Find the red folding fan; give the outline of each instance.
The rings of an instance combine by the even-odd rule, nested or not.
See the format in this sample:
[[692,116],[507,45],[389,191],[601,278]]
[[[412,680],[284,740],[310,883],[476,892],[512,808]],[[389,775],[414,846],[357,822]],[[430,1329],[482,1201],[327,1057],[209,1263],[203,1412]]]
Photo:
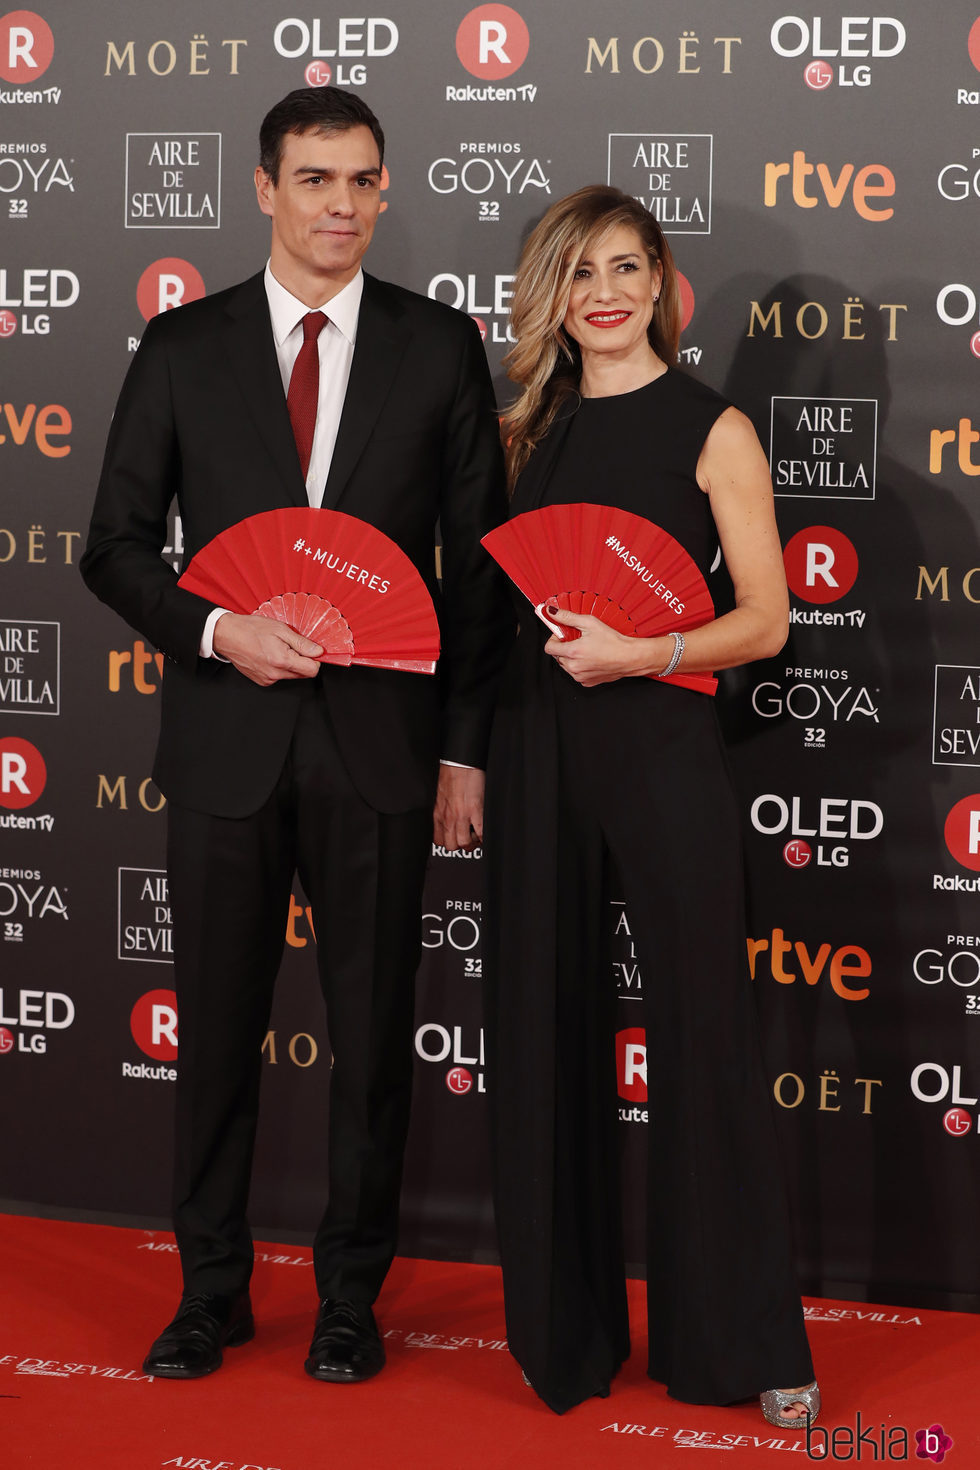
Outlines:
[[371,524],[336,510],[292,506],[255,514],[226,529],[199,551],[180,576],[178,585],[235,613],[262,615],[284,623],[323,646],[322,662],[343,665],[355,664],[434,674],[440,646],[438,621],[429,591],[415,565],[396,543]]
[[[703,575],[684,547],[664,529],[639,516],[611,506],[582,503],[550,506],[521,514],[483,537],[482,543],[544,620],[566,642],[580,636],[578,630],[550,622],[541,610],[549,603],[572,612],[590,614],[627,636],[648,637],[701,626],[714,617],[714,606]],[[665,681],[713,695],[718,679],[707,673],[673,673]]]

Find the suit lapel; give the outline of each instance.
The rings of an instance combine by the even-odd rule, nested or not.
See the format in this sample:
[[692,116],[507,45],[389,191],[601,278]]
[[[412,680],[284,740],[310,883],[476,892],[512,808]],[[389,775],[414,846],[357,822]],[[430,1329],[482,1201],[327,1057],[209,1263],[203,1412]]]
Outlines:
[[284,504],[306,506],[308,502],[284,395],[263,281],[263,273],[259,273],[242,284],[227,306],[227,348],[230,370],[245,400],[252,423],[267,449],[281,486],[281,499]]
[[380,282],[366,274],[350,375],[336,443],[321,504],[325,508],[335,508],[344,493],[380,415],[411,333],[400,308]]

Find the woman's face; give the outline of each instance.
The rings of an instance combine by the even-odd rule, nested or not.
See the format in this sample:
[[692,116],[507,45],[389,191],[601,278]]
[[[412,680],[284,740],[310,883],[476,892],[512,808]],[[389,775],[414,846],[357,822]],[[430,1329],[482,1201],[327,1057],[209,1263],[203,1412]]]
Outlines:
[[661,288],[662,268],[659,262],[653,267],[638,232],[630,226],[620,224],[585,253],[576,268],[564,322],[565,331],[580,345],[583,353],[612,353],[621,358],[649,349],[647,330],[653,314],[654,300]]

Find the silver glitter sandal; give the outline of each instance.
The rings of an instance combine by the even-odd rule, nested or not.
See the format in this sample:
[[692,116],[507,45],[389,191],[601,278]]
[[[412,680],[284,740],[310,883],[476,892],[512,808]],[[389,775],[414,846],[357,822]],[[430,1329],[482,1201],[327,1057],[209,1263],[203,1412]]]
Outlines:
[[[788,1393],[778,1389],[771,1389],[760,1394],[760,1407],[766,1421],[773,1425],[790,1430],[804,1431],[817,1420],[821,1405],[821,1399],[819,1385],[814,1381],[811,1385]],[[795,1420],[787,1418],[780,1412],[796,1404],[804,1404],[807,1412]]]

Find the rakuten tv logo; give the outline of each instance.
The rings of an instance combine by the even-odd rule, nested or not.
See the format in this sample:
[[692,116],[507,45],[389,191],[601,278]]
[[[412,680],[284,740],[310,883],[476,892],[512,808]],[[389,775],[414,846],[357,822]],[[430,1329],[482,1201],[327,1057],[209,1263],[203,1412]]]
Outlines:
[[206,294],[203,278],[194,266],[182,258],[168,257],[156,261],[143,272],[137,285],[137,303],[144,320],[148,321],[156,315],[201,298]]
[[176,994],[173,990],[158,989],[144,994],[133,1007],[130,1023],[131,1033],[136,1044],[144,1054],[159,1061],[173,1061],[177,1056],[178,1047],[177,1030],[178,1021]]
[[980,872],[980,793],[965,796],[953,806],[946,819],[944,826],[944,836],[947,847],[953,858],[962,866],[976,872]]
[[46,784],[46,765],[38,749],[31,743],[19,737],[5,737],[0,742],[0,807],[15,810],[27,807],[37,801],[43,792]]
[[42,17],[28,10],[17,10],[0,17],[0,77],[9,82],[17,84],[31,83],[45,72],[52,61],[54,50],[54,39],[51,29]]
[[784,551],[784,564],[789,587],[796,596],[809,603],[824,604],[839,600],[851,590],[858,575],[858,557],[852,542],[841,531],[825,526],[813,526],[796,533],[787,544]]
[[497,80],[509,76],[522,66],[528,55],[530,41],[528,28],[522,17],[511,7],[499,4],[484,4],[470,11],[459,25],[456,36],[456,48],[460,63],[474,76],[487,80]]
[[625,1101],[644,1104],[648,1098],[647,1075],[647,1056],[645,1030],[641,1027],[630,1027],[616,1033],[616,1053],[619,1096]]

